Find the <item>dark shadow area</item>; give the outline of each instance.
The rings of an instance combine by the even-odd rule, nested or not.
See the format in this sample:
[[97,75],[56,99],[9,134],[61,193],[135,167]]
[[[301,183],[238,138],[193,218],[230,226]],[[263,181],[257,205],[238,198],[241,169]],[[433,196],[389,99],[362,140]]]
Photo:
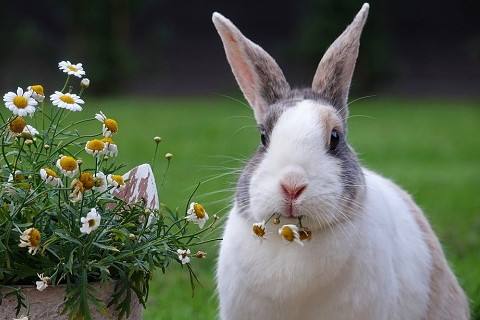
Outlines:
[[[13,89],[21,78],[23,87],[35,82],[49,83],[58,77],[53,67],[61,60],[69,59],[73,62],[83,62],[97,94],[192,95],[218,93],[236,89],[233,77],[230,73],[220,41],[211,22],[212,11],[219,11],[238,25],[245,35],[262,46],[276,58],[293,85],[309,85],[317,64],[326,48],[343,30],[361,6],[361,2],[352,0],[256,1],[139,1],[127,0],[91,1],[45,1],[20,4],[11,1],[3,3],[1,12],[3,49],[0,53],[0,86]],[[372,1],[369,19],[363,35],[361,50],[353,86],[354,95],[383,94],[430,96],[478,97],[480,82],[480,26],[478,22],[479,2],[463,0],[446,4],[436,1]]]

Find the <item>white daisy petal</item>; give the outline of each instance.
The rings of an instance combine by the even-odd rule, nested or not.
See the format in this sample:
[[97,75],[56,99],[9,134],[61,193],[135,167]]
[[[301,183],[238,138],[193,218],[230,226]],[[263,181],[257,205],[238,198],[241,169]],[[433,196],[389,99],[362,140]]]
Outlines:
[[100,224],[101,218],[100,214],[99,214],[95,208],[93,208],[87,213],[86,217],[82,217],[81,220],[82,226],[79,230],[84,234],[90,234],[90,233],[98,228]]
[[58,65],[59,69],[65,73],[69,74],[67,75],[72,75],[81,78],[84,74],[85,76],[85,72],[81,63],[75,64],[73,64],[69,61],[61,61]]
[[58,91],[54,91],[56,92],[50,96],[50,100],[52,101],[52,104],[60,108],[66,109],[72,111],[82,111],[82,106],[81,108],[80,104],[84,104],[84,100],[79,97],[78,95],[70,93],[63,93]]
[[304,245],[302,241],[300,239],[299,229],[296,225],[290,224],[286,224],[288,225],[283,225],[278,231],[278,232],[282,239],[283,239],[288,242],[295,242],[303,246]]
[[28,115],[32,115],[35,111],[35,106],[39,103],[35,99],[31,98],[31,92],[29,91],[24,92],[23,88],[17,87],[16,93],[12,92],[6,93],[3,98],[6,107],[15,115],[24,116]]
[[203,206],[201,204],[194,202],[192,202],[187,212],[187,221],[190,221],[198,225],[200,229],[203,228],[209,217]]
[[183,264],[188,264],[190,261],[190,257],[189,257],[191,253],[189,248],[185,250],[183,249],[178,249],[177,252],[178,258],[181,262]]

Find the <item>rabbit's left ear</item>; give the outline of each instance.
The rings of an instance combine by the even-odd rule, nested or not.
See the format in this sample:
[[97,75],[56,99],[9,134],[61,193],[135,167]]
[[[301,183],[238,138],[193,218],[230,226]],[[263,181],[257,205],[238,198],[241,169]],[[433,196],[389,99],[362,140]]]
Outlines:
[[259,46],[246,38],[230,20],[218,13],[214,13],[212,17],[213,22],[222,40],[228,61],[232,69],[234,75],[246,99],[253,110],[257,123],[261,124],[265,119],[269,106],[284,97],[289,92],[290,88],[281,70],[273,58]]
[[365,3],[355,17],[353,21],[328,49],[321,60],[315,74],[312,85],[312,89],[327,99],[339,111],[341,116],[346,119],[348,115],[348,106],[347,108],[348,95],[356,61],[358,54],[361,34],[368,15],[369,8],[369,4]]

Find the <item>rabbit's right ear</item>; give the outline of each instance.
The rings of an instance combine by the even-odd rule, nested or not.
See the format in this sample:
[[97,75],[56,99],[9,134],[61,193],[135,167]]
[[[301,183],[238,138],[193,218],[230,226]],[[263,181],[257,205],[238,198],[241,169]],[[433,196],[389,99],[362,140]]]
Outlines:
[[281,70],[273,58],[259,46],[248,39],[239,31],[231,21],[220,14],[215,12],[211,18],[222,40],[228,61],[232,69],[234,75],[247,101],[253,109],[257,123],[261,124],[265,119],[268,107],[282,98],[287,94],[290,88]]
[[319,63],[312,85],[312,89],[326,98],[337,108],[345,121],[348,115],[348,107],[347,103],[350,86],[359,50],[360,41],[360,37],[368,15],[369,8],[369,4],[365,3],[355,17],[353,21],[328,49]]

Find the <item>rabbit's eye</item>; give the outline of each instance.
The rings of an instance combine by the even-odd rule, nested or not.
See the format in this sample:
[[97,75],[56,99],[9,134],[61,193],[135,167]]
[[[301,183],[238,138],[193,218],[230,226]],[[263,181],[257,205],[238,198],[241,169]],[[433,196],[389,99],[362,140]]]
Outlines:
[[267,136],[265,131],[262,127],[260,130],[261,137],[260,135],[262,145],[265,146],[266,146],[268,141],[267,140]]
[[330,143],[329,147],[330,151],[334,151],[336,148],[339,142],[340,138],[340,134],[337,129],[333,129],[331,132]]

